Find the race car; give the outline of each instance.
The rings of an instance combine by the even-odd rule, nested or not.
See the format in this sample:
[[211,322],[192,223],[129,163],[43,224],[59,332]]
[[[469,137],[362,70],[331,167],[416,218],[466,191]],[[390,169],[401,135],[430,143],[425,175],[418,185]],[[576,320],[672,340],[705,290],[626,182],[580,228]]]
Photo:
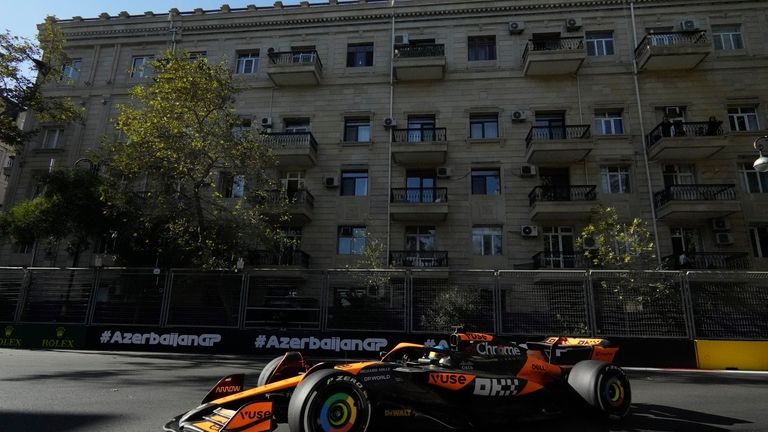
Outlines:
[[400,343],[378,360],[349,363],[322,362],[311,366],[298,352],[289,352],[270,361],[259,374],[256,387],[244,389],[244,374],[229,375],[221,379],[204,398],[201,405],[175,418],[165,425],[164,430],[172,432],[256,432],[273,431],[281,423],[287,423],[291,432],[362,432],[372,430],[392,430],[396,427],[447,430],[479,430],[516,421],[546,418],[569,412],[590,411],[618,421],[628,413],[631,400],[630,384],[622,369],[611,363],[618,349],[603,339],[551,337],[542,341],[517,344],[489,334],[468,332],[458,327],[450,336],[448,346],[440,344],[431,347],[410,343]]

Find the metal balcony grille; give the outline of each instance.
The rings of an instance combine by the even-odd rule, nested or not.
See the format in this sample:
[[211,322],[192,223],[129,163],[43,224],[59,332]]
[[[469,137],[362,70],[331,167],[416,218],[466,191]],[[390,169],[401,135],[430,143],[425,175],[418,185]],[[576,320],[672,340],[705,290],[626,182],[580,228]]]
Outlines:
[[318,53],[314,50],[310,51],[294,51],[276,52],[268,53],[268,56],[272,64],[281,65],[315,65],[318,69],[322,70],[323,67]]
[[394,52],[395,58],[411,58],[434,57],[441,57],[445,55],[444,44],[425,44],[423,45],[410,45],[396,48]]
[[390,254],[390,264],[396,267],[411,267],[420,268],[443,267],[449,266],[447,261],[448,255],[448,251],[392,251]]
[[713,136],[722,136],[724,132],[722,125],[723,121],[718,121],[712,122],[707,121],[703,122],[679,122],[661,123],[654,128],[646,137],[646,142],[649,149],[665,137],[690,137]]
[[591,201],[596,200],[596,185],[582,185],[560,186],[536,186],[529,194],[529,205],[532,206],[537,202],[542,201]]
[[317,143],[311,132],[274,132],[265,134],[262,138],[262,142],[276,150],[286,149],[291,150],[305,149],[317,152]]
[[706,185],[698,184],[689,184],[687,185],[672,185],[654,194],[654,202],[657,209],[672,201],[727,201],[736,199],[735,184],[710,184]]
[[531,143],[534,141],[570,140],[579,139],[587,139],[591,138],[590,125],[574,125],[570,126],[532,126],[526,138],[526,148],[530,147]]
[[434,203],[447,202],[447,188],[392,188],[391,193],[391,202],[396,203]]
[[393,142],[400,143],[412,143],[435,142],[447,142],[447,132],[446,128],[407,128],[405,129],[394,129],[392,133],[393,135]]

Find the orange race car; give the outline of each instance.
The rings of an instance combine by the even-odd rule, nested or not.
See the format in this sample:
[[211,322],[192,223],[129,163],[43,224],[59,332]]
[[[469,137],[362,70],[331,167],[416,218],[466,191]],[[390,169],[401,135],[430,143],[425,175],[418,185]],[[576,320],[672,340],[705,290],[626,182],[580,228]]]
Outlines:
[[175,432],[257,432],[274,430],[278,423],[287,423],[292,432],[351,432],[373,430],[392,430],[397,427],[472,430],[527,419],[547,418],[573,409],[599,412],[612,419],[620,419],[628,413],[631,396],[630,385],[622,369],[611,363],[617,351],[606,340],[557,337],[518,345],[487,334],[466,332],[459,328],[450,336],[450,346],[427,347],[409,343],[400,343],[378,360],[343,364],[322,362],[311,367],[298,352],[290,352],[269,362],[260,374],[256,387],[243,389],[244,374],[230,375],[220,380],[203,400],[202,404],[166,424],[164,430]]

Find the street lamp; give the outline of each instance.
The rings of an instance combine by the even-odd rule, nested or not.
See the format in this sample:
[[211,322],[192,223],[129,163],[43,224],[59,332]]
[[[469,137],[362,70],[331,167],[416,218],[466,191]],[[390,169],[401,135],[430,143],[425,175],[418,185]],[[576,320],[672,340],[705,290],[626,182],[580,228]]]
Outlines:
[[755,161],[753,165],[754,169],[759,172],[768,172],[768,156],[763,156],[764,144],[759,141],[768,141],[768,135],[759,137],[755,140],[753,144],[754,148],[758,151],[759,157]]

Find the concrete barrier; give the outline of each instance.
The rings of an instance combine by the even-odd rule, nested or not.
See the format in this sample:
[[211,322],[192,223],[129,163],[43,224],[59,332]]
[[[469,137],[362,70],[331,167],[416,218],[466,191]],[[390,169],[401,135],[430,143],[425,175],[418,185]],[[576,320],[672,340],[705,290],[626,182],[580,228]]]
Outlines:
[[696,340],[695,343],[697,362],[697,367],[701,369],[729,369],[763,371],[768,371],[768,341],[736,341],[714,340]]

